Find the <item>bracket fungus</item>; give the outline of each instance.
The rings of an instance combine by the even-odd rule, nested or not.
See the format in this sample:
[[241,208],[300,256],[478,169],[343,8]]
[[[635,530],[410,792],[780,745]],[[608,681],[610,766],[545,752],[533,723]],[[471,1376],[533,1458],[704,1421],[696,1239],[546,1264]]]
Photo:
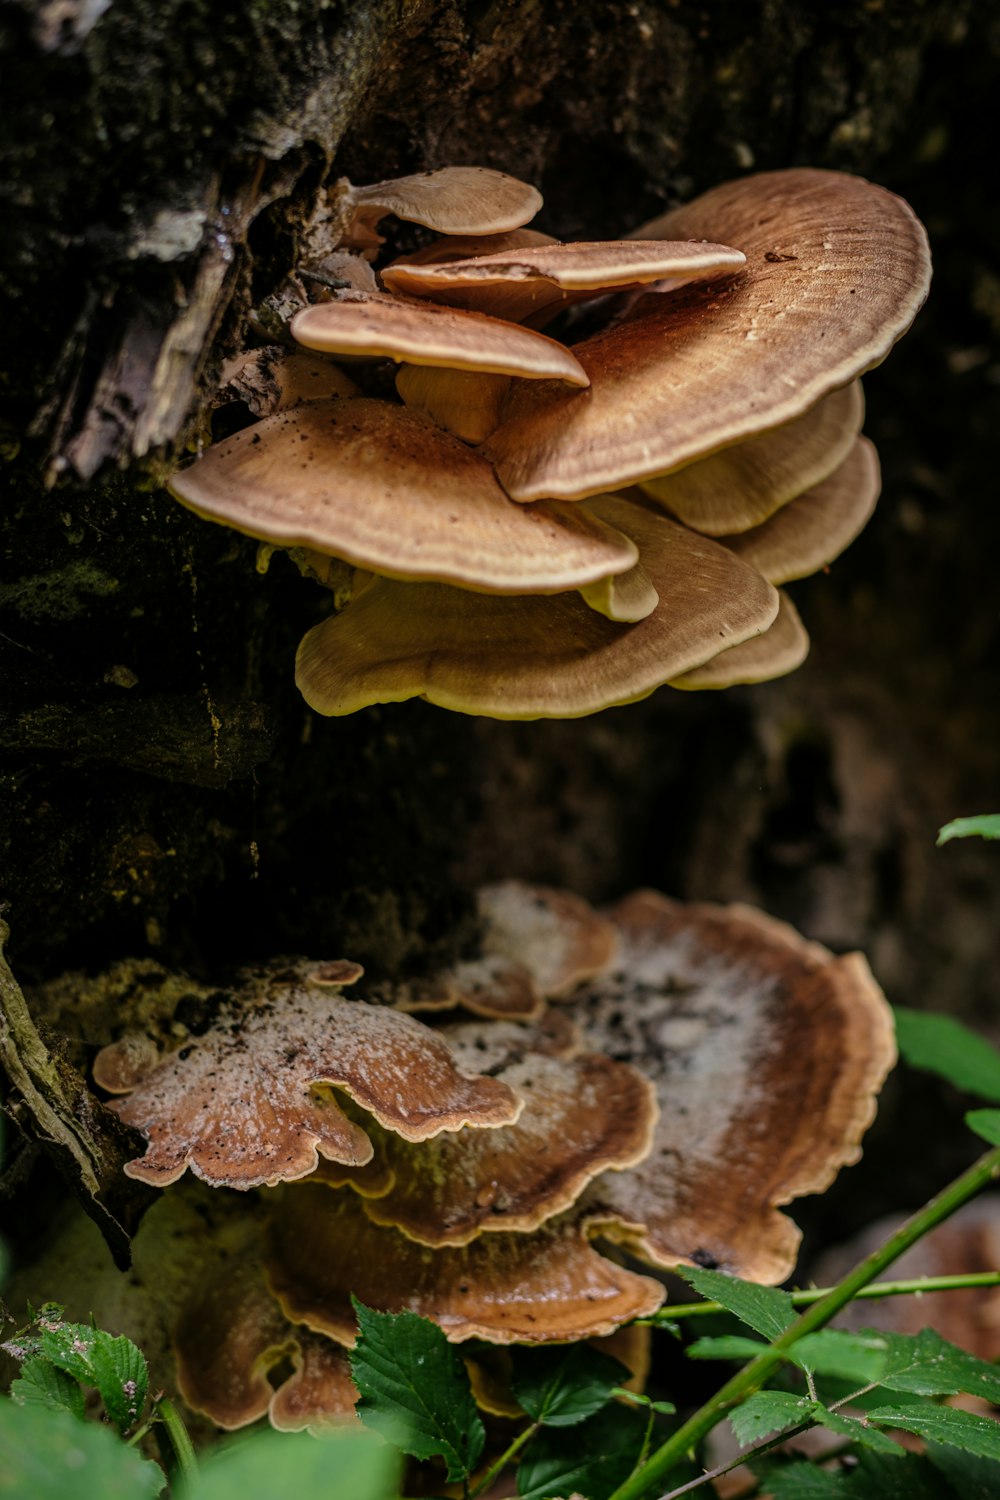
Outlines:
[[[697,689],[765,679],[794,669],[809,647],[796,612],[765,587],[826,566],[866,521],[879,489],[874,451],[856,439],[864,410],[857,377],[884,357],[920,308],[930,279],[926,237],[907,204],[884,189],[840,173],[799,168],[746,176],[669,212],[622,241],[564,244],[524,227],[542,204],[533,187],[488,169],[449,168],[361,187],[340,180],[317,216],[344,287],[297,311],[290,333],[313,351],[397,361],[397,402],[382,396],[308,401],[228,438],[171,480],[173,493],[200,514],[277,545],[309,549],[303,570],[320,581],[335,577],[340,612],[307,634],[299,651],[297,681],[311,708],[333,716],[417,696],[457,711],[503,718],[572,717],[639,699],[664,684]],[[607,327],[570,347],[536,331],[566,303],[587,297],[609,299]],[[441,238],[380,268],[378,223],[388,212],[434,230]],[[352,592],[320,554],[365,570]],[[746,564],[741,571],[720,561],[709,538]]]
[[[210,1185],[244,1189],[305,1176],[316,1168],[320,1157],[362,1167],[374,1155],[370,1138],[337,1104],[332,1089],[343,1089],[382,1126],[418,1140],[467,1125],[494,1126],[514,1121],[522,1105],[516,1094],[499,1080],[462,1074],[445,1043],[414,1019],[385,1007],[346,999],[326,988],[266,975],[217,1007],[210,1025],[133,1082],[130,1093],[109,1105],[122,1119],[140,1129],[150,1141],[146,1154],[126,1167],[127,1174],[158,1187],[176,1181],[188,1167]],[[95,1080],[107,1087],[119,1074],[119,1042],[97,1055]]]
[[[350,1419],[355,1395],[342,1349],[356,1337],[352,1296],[383,1312],[410,1309],[435,1320],[453,1342],[544,1343],[603,1336],[657,1308],[665,1293],[660,1281],[620,1263],[622,1248],[661,1271],[684,1263],[715,1266],[755,1281],[780,1282],[793,1268],[799,1233],[781,1206],[828,1185],[840,1167],[855,1160],[895,1050],[889,1010],[861,955],[837,956],[752,908],[681,904],[649,891],[635,893],[601,916],[569,893],[508,881],[482,890],[478,964],[499,963],[500,1000],[473,991],[474,1019],[455,1019],[466,998],[453,970],[413,985],[368,984],[356,963],[296,960],[254,971],[236,993],[206,991],[174,975],[163,986],[184,1009],[158,1011],[139,1038],[122,1037],[97,1054],[94,1077],[106,1088],[129,1091],[112,1106],[150,1140],[147,1155],[127,1168],[210,1228],[200,1247],[169,1243],[198,1261],[196,1277],[172,1273],[176,1355],[180,1387],[188,1403],[224,1427],[239,1426],[263,1416],[288,1429]],[[523,1009],[509,1012],[504,964],[521,974]],[[439,1013],[419,1021],[398,1008],[421,1003],[421,985]]]

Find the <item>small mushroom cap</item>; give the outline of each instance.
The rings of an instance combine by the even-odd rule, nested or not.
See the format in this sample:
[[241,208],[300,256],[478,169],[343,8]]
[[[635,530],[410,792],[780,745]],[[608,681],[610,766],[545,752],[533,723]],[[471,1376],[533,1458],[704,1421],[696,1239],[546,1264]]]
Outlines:
[[350,292],[303,309],[291,320],[290,333],[303,346],[326,353],[384,357],[415,364],[520,376],[533,380],[554,379],[576,386],[587,386],[589,378],[572,352],[549,337],[498,318],[430,303],[378,294]]
[[727,282],[688,286],[667,297],[644,297],[629,320],[574,347],[592,385],[584,398],[550,385],[513,387],[507,418],[486,444],[502,483],[516,499],[580,497],[652,477],[796,419],[821,399],[882,360],[915,316],[927,293],[930,265],[925,232],[902,199],[861,179],[827,171],[797,169],[746,177],[713,190],[642,231],[644,237],[693,238],[723,236],[746,252],[746,269]]
[[482,443],[499,425],[504,399],[509,388],[509,377],[488,373],[404,364],[400,366],[396,379],[397,392],[407,406],[423,412],[439,426],[466,442],[475,445]]
[[453,166],[356,187],[343,178],[335,187],[354,207],[356,217],[372,227],[388,212],[408,222],[416,222],[443,234],[484,236],[514,230],[527,223],[542,208],[543,198],[536,188],[500,171],[483,167]]
[[558,240],[553,236],[527,228],[521,228],[501,234],[485,235],[445,235],[420,248],[397,258],[385,269],[430,264],[437,265],[497,253],[506,253],[558,244]]
[[278,1431],[296,1432],[306,1430],[319,1432],[357,1421],[355,1407],[361,1396],[351,1377],[349,1356],[346,1350],[329,1339],[298,1329],[290,1354],[295,1372],[274,1391],[269,1407],[270,1424]]
[[641,488],[684,523],[710,536],[724,536],[759,526],[784,505],[823,480],[847,458],[863,420],[864,404],[860,380],[826,397],[794,421],[688,465],[671,474],[643,481]]
[[409,1013],[445,1011],[459,1007],[478,1016],[530,1020],[540,1017],[545,1009],[545,1001],[528,968],[523,964],[497,954],[484,954],[478,957],[456,962],[448,968],[424,979],[407,981],[381,990],[379,995],[400,1010]]
[[664,1289],[657,1281],[628,1271],[594,1251],[572,1216],[561,1216],[531,1234],[490,1234],[466,1246],[433,1250],[411,1241],[397,1231],[373,1225],[355,1197],[303,1184],[289,1190],[274,1217],[268,1272],[273,1289],[288,1317],[344,1343],[352,1343],[356,1332],[351,1293],[367,1305],[388,1312],[409,1310],[434,1320],[454,1343],[477,1337],[493,1343],[564,1341],[609,1333],[626,1321],[652,1313],[663,1301]]
[[636,623],[651,614],[659,602],[659,596],[644,567],[640,563],[620,575],[607,577],[583,587],[578,591],[588,606],[611,620],[623,623]]
[[746,263],[744,253],[727,246],[688,241],[677,242],[628,240],[561,244],[494,252],[461,260],[450,259],[439,263],[395,263],[384,270],[382,280],[395,293],[437,297],[439,292],[494,283],[546,281],[565,291],[599,292],[616,288],[666,280],[716,276],[737,271]]
[[224,1430],[236,1430],[257,1420],[267,1412],[275,1393],[267,1373],[290,1353],[295,1332],[266,1286],[260,1261],[253,1253],[227,1257],[220,1268],[214,1267],[192,1287],[192,1294],[176,1326],[173,1338],[179,1392],[189,1407],[207,1416]]
[[418,413],[370,398],[310,403],[247,428],[218,444],[171,480],[171,492],[199,515],[278,544],[316,549],[386,575],[438,580],[489,591],[526,593],[568,590],[636,563],[637,546],[605,523],[575,507],[546,504],[529,508],[509,502],[485,460]]
[[385,1136],[376,1145],[377,1154],[394,1171],[396,1182],[389,1193],[367,1202],[366,1213],[376,1224],[398,1227],[409,1237],[429,1246],[466,1245],[484,1231],[530,1231],[572,1205],[588,1182],[603,1170],[632,1166],[648,1154],[657,1113],[654,1087],[633,1067],[593,1053],[566,1060],[533,1052],[498,1074],[526,1103],[515,1125],[492,1131],[465,1131],[417,1146],[403,1146],[397,1138]]
[[573,593],[546,600],[523,597],[503,599],[435,585],[409,585],[377,578],[340,614],[313,628],[303,639],[297,657],[297,683],[310,706],[324,715],[343,715],[375,703],[400,701],[419,696],[448,709],[503,719],[572,718],[645,697],[657,687],[770,626],[777,613],[778,596],[767,582],[719,545],[623,499],[603,499],[593,511],[635,541],[660,600],[655,610],[637,625],[619,625],[604,618]]
[[856,537],[871,516],[880,491],[880,471],[876,450],[868,438],[857,438],[847,457],[830,476],[786,505],[758,527],[722,539],[729,548],[775,584],[798,579],[816,571],[833,561]]
[[484,924],[483,943],[486,953],[500,955],[524,964],[530,971],[541,994],[548,998],[566,997],[578,984],[605,971],[615,958],[619,941],[614,925],[581,898],[564,890],[511,880],[481,887],[477,899],[479,914]]
[[601,1217],[618,1216],[619,1230],[605,1230],[657,1265],[707,1264],[751,1280],[781,1282],[793,1268],[800,1233],[776,1206],[827,1187],[840,1167],[858,1160],[861,1137],[874,1116],[876,1094],[896,1057],[891,1012],[859,953],[836,958],[786,925],[744,906],[682,905],[651,892],[638,892],[621,903],[613,913],[624,945],[618,971],[590,985],[575,1002],[589,1044],[635,1060],[657,1085],[661,1111],[651,1154],[637,1167],[597,1178],[582,1199]]
[[797,610],[788,595],[779,590],[779,609],[776,619],[765,632],[721,653],[707,662],[671,682],[671,687],[690,690],[720,689],[732,686],[767,681],[785,675],[798,668],[808,655],[810,641]]
[[[347,1353],[340,1345],[290,1324],[267,1286],[259,1250],[259,1240],[255,1238],[238,1254],[218,1252],[195,1281],[173,1333],[178,1389],[187,1405],[227,1431],[239,1429],[267,1414],[278,1430],[319,1428],[351,1420],[359,1394],[353,1383]],[[276,1384],[272,1373],[290,1357],[295,1373]]]
[[499,1080],[461,1074],[444,1040],[408,1016],[309,986],[272,980],[219,1007],[209,1029],[169,1056],[140,1082],[132,1094],[109,1107],[149,1138],[146,1156],[125,1166],[126,1174],[161,1188],[178,1179],[187,1167],[211,1185],[244,1189],[304,1176],[315,1169],[320,1155],[348,1164],[363,1165],[372,1158],[371,1141],[335,1102],[330,1089],[343,1088],[382,1125],[417,1140],[470,1124],[492,1127],[516,1119],[522,1104]]

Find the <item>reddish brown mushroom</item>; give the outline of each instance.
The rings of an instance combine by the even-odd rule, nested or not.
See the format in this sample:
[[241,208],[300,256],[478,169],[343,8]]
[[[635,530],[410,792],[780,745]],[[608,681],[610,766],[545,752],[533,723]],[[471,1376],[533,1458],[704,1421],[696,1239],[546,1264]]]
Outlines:
[[873,1118],[877,1092],[896,1055],[891,1014],[861,955],[834,956],[787,926],[744,906],[681,905],[650,891],[629,896],[613,913],[623,943],[617,972],[590,985],[575,1004],[589,1045],[637,1062],[657,1086],[662,1108],[651,1152],[638,1167],[598,1178],[581,1200],[602,1220],[615,1216],[620,1227],[607,1231],[656,1265],[707,1264],[756,1281],[780,1282],[793,1268],[800,1233],[777,1206],[828,1186],[839,1169],[859,1158],[861,1137]]
[[[445,1042],[413,1018],[314,986],[265,974],[250,983],[240,995],[219,1005],[209,1028],[168,1056],[110,1108],[145,1134],[150,1144],[144,1157],[127,1165],[127,1174],[158,1187],[176,1181],[187,1167],[210,1184],[243,1189],[307,1175],[317,1167],[319,1155],[350,1165],[363,1165],[373,1157],[369,1136],[337,1104],[333,1090],[343,1089],[382,1125],[417,1141],[472,1123],[486,1128],[513,1121],[522,1106],[511,1090],[498,1080],[461,1073]],[[99,1056],[96,1076],[108,1076]]]

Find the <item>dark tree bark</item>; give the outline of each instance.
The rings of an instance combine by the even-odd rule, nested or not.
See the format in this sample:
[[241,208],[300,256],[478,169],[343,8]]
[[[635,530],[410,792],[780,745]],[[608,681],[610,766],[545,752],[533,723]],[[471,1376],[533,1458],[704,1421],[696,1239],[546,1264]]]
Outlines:
[[[804,0],[688,4],[581,0],[355,0],[341,3],[241,0],[222,11],[199,0],[2,0],[0,38],[8,89],[3,117],[4,469],[0,600],[2,892],[22,979],[142,952],[204,972],[282,950],[357,957],[376,971],[414,969],[467,940],[474,882],[514,874],[567,884],[602,899],[643,881],[692,898],[753,900],[835,947],[864,946],[893,1000],[961,1010],[990,1025],[1000,862],[982,845],[933,850],[934,829],[951,816],[996,806],[997,672],[995,434],[1000,423],[1000,215],[981,187],[991,168],[988,122],[1000,27],[977,6],[895,0],[818,7]],[[197,521],[157,488],[166,466],[192,437],[221,361],[251,338],[249,314],[296,264],[298,237],[320,184],[333,172],[360,182],[452,162],[491,164],[538,183],[547,198],[539,226],[565,237],[622,233],[661,207],[744,171],[804,163],[860,171],[907,195],[934,232],[938,285],[915,331],[869,383],[869,428],[884,457],[884,501],[864,537],[834,570],[795,591],[815,645],[808,664],[787,682],[715,696],[670,693],[581,722],[493,725],[412,703],[324,722],[306,711],[290,681],[295,642],[326,611],[326,599],[280,559],[259,578],[251,542]]]

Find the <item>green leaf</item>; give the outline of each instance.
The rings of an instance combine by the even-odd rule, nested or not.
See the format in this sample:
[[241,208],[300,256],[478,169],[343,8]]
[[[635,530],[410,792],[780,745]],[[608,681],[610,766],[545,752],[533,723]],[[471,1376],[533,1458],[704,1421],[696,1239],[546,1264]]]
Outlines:
[[819,1470],[809,1462],[796,1462],[785,1467],[769,1470],[765,1490],[772,1500],[851,1500],[846,1475]]
[[548,1426],[565,1426],[577,1424],[592,1415],[607,1403],[614,1389],[628,1374],[626,1367],[610,1356],[588,1346],[579,1344],[553,1347],[522,1347],[512,1349],[512,1390],[517,1401],[534,1420]]
[[135,1344],[125,1336],[115,1337],[99,1331],[91,1353],[92,1380],[98,1390],[108,1416],[124,1435],[137,1421],[143,1410],[148,1389],[148,1373],[145,1358]]
[[106,1426],[81,1421],[67,1411],[53,1411],[37,1405],[21,1406],[0,1397],[0,1497],[5,1500],[66,1500],[70,1496],[107,1500],[152,1500],[165,1486],[164,1472],[128,1447]]
[[461,1479],[471,1471],[482,1453],[486,1434],[472,1395],[468,1376],[458,1354],[437,1325],[412,1313],[382,1314],[354,1301],[359,1323],[359,1337],[350,1359],[353,1379],[362,1396],[356,1410],[363,1421],[418,1459],[441,1455],[447,1463],[449,1480]]
[[965,1122],[973,1131],[979,1135],[991,1145],[1000,1145],[1000,1110],[990,1109],[980,1109],[965,1113]]
[[975,1456],[954,1448],[950,1448],[931,1443],[927,1447],[927,1459],[938,1476],[943,1475],[959,1500],[995,1500],[1000,1493],[1000,1466],[995,1461]]
[[739,1361],[757,1357],[769,1346],[765,1343],[739,1334],[728,1336],[703,1337],[694,1341],[686,1350],[687,1357],[694,1359],[715,1359]]
[[116,1337],[83,1324],[65,1323],[58,1327],[45,1330],[38,1341],[38,1349],[55,1367],[83,1384],[96,1387],[111,1421],[124,1433],[136,1422],[144,1406],[148,1388],[148,1376],[145,1359],[134,1343],[124,1336]]
[[647,1426],[647,1414],[638,1407],[607,1407],[570,1431],[552,1428],[542,1430],[526,1445],[517,1474],[518,1495],[524,1500],[547,1500],[579,1493],[591,1500],[606,1500],[631,1473],[640,1454]]
[[956,1495],[942,1480],[925,1458],[905,1451],[895,1444],[893,1456],[886,1456],[868,1449],[862,1450],[857,1454],[857,1465],[849,1478],[847,1493],[851,1500],[966,1500],[965,1496]]
[[744,1323],[768,1340],[774,1340],[789,1327],[797,1315],[790,1295],[775,1288],[759,1286],[722,1273],[695,1267],[681,1268],[679,1272],[705,1299],[719,1302]]
[[57,1328],[44,1331],[39,1340],[39,1352],[60,1369],[87,1385],[95,1385],[91,1362],[92,1352],[98,1336],[96,1330],[84,1324],[65,1323]]
[[84,1415],[85,1405],[83,1393],[77,1381],[43,1357],[35,1357],[27,1360],[21,1367],[21,1376],[11,1384],[10,1398],[20,1405],[37,1405],[53,1410],[68,1410],[81,1420]]
[[960,1089],[1000,1104],[1000,1052],[975,1033],[951,1017],[916,1011],[903,1007],[895,1007],[896,1036],[900,1052],[910,1066],[934,1073]]
[[1000,1403],[1000,1368],[975,1357],[930,1329],[926,1329],[916,1336],[881,1334],[887,1346],[887,1358],[878,1377],[881,1385],[889,1390],[927,1396],[949,1395],[961,1392],[978,1395],[989,1402]]
[[812,1404],[808,1398],[782,1391],[759,1391],[749,1397],[728,1416],[741,1447],[746,1447],[771,1434],[800,1423],[809,1417]]
[[956,838],[977,836],[987,840],[1000,839],[1000,814],[986,814],[957,818],[944,825],[939,831],[936,844],[940,846]]
[[884,1336],[876,1331],[855,1334],[833,1329],[825,1329],[805,1335],[788,1351],[788,1359],[812,1373],[848,1380],[858,1384],[868,1383],[879,1378],[886,1361],[888,1345]]
[[179,1500],[260,1500],[264,1497],[328,1497],[332,1500],[394,1500],[398,1496],[401,1465],[398,1452],[369,1432],[347,1431],[315,1437],[263,1431],[215,1450],[202,1460],[197,1481],[181,1488]]
[[870,1421],[911,1432],[930,1441],[954,1447],[983,1458],[1000,1460],[1000,1423],[965,1411],[944,1407],[898,1407],[887,1406],[875,1408],[867,1414]]
[[811,1413],[817,1423],[828,1430],[887,1456],[902,1457],[904,1450],[890,1438],[858,1418],[831,1411],[819,1402],[812,1402]]

